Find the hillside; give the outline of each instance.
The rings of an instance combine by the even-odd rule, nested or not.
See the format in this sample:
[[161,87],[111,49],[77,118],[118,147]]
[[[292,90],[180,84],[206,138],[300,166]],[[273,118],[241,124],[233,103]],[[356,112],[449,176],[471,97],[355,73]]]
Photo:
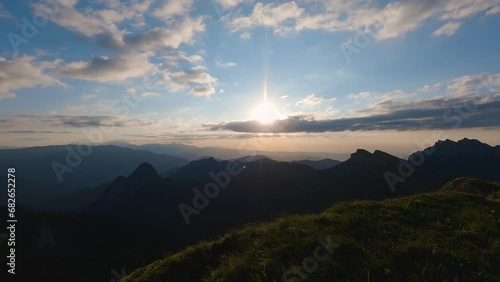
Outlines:
[[339,203],[318,215],[287,216],[265,224],[251,225],[239,230],[232,230],[224,236],[212,241],[204,241],[136,270],[121,281],[300,281],[304,280],[311,281],[500,281],[500,193],[494,193],[487,197],[474,195],[480,187],[500,186],[475,180],[463,179],[455,183],[469,182],[476,188],[473,195],[450,183],[438,192],[382,201],[360,201]]

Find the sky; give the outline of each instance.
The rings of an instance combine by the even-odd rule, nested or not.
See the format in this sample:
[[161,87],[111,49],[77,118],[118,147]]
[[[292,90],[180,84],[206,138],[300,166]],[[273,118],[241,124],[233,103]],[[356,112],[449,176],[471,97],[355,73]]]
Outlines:
[[251,0],[92,0],[43,0],[39,1],[0,1],[0,146],[42,146],[51,144],[125,142],[137,144],[154,143],[177,143],[235,148],[253,146],[266,151],[305,151],[349,153],[359,148],[380,149],[401,156],[422,149],[440,139],[475,138],[492,145],[500,145],[500,55],[500,0],[406,0],[402,1],[342,0],[255,1]]

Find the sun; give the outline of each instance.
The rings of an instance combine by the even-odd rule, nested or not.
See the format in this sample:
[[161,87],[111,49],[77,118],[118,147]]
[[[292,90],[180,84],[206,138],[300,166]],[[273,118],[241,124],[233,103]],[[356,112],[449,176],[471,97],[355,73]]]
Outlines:
[[251,115],[252,119],[260,122],[265,124],[270,123],[281,118],[281,115],[274,105],[268,102],[263,102],[255,107],[253,110]]

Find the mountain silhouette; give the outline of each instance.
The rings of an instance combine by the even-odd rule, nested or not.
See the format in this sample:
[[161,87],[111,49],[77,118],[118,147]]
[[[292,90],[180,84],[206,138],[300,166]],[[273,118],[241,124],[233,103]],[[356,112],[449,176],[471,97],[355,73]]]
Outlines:
[[342,162],[328,158],[324,159],[315,161],[308,160],[292,161],[292,163],[295,163],[304,164],[315,169],[320,170],[328,169],[333,167]]
[[[377,149],[372,153],[359,148],[349,159],[331,168],[323,170],[316,170],[304,164],[280,162],[264,158],[246,163],[235,161],[241,169],[241,173],[230,177],[227,187],[219,189],[217,197],[208,200],[209,204],[196,215],[191,216],[187,227],[179,208],[180,203],[193,206],[194,190],[202,191],[207,184],[216,182],[211,175],[225,172],[230,161],[220,161],[210,158],[190,162],[167,178],[160,178],[151,166],[141,165],[131,176],[118,178],[107,190],[95,206],[94,211],[123,218],[147,219],[152,222],[167,221],[179,229],[184,229],[205,234],[218,234],[230,227],[258,220],[266,220],[283,212],[293,213],[318,212],[336,202],[369,199],[382,199],[437,190],[444,183],[453,179],[457,173],[472,177],[482,177],[486,179],[498,179],[499,157],[490,151],[498,149],[474,140],[462,140],[458,142],[450,142],[450,140],[437,143],[433,154],[409,176],[392,191],[386,179],[387,172],[399,173],[400,165],[409,162]],[[479,171],[477,167],[493,166]],[[135,175],[140,175],[142,180],[138,181]],[[461,157],[459,164],[456,155]],[[479,155],[473,153],[480,149]]]

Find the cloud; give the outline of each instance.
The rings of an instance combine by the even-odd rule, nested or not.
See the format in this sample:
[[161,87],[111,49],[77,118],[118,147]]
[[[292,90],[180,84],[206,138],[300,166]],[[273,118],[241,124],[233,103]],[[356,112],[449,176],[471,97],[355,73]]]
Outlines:
[[83,94],[81,98],[84,99],[92,99],[97,97],[97,94]]
[[[94,7],[77,5],[78,1],[55,0],[59,11],[51,16],[49,20],[62,27],[80,33],[90,38],[99,37],[108,47],[112,46],[117,48],[126,49],[135,48],[143,51],[162,50],[166,48],[172,48],[176,49],[183,43],[190,43],[196,33],[204,31],[203,17],[193,19],[187,16],[194,0],[164,0],[161,6],[152,12],[148,13],[152,0],[141,1],[135,0],[123,2],[112,0],[101,1],[105,7],[99,10]],[[144,20],[145,14],[160,18],[165,22],[165,26],[134,33],[128,28],[120,28],[120,25],[132,22],[132,26],[139,27],[147,26]],[[53,0],[45,0],[40,3],[32,5],[36,13],[41,13],[45,10],[53,10]],[[178,16],[182,19],[178,20],[171,20]]]
[[492,8],[486,12],[487,17],[488,15],[492,15],[495,14],[500,13],[500,6],[496,6]]
[[64,131],[44,131],[26,130],[15,130],[11,131],[2,132],[4,133],[23,134],[70,134],[74,132]]
[[197,86],[190,91],[190,94],[197,96],[209,97],[213,94],[215,93],[215,88],[211,86]]
[[165,59],[172,63],[174,62],[181,61],[186,61],[190,63],[199,63],[204,61],[203,57],[197,54],[195,54],[188,56],[184,53],[186,52],[178,51],[176,52],[172,53],[174,54],[164,56]]
[[49,75],[44,73],[45,70],[53,67],[53,62],[37,62],[35,57],[29,56],[22,56],[20,57],[14,56],[12,60],[8,60],[0,56],[0,100],[5,99],[14,98],[17,96],[13,91],[24,88],[31,88],[39,86],[45,87],[57,85],[60,86],[65,86],[65,85]]
[[298,106],[315,106],[320,104],[324,102],[331,101],[335,101],[336,99],[335,97],[330,99],[326,99],[323,97],[315,95],[317,94],[312,94],[307,97],[303,99],[298,101],[296,104]]
[[164,74],[163,79],[159,82],[167,85],[171,91],[175,92],[183,90],[187,88],[192,84],[212,84],[217,82],[217,78],[214,77],[207,73],[197,69],[193,69],[188,71],[181,71],[172,73],[168,73]]
[[158,18],[164,20],[168,21],[177,16],[184,16],[188,14],[192,8],[193,0],[163,0],[162,5],[153,12],[153,16]]
[[221,62],[219,61],[215,63],[218,65],[218,66],[227,68],[236,67],[237,65],[237,63],[233,62]]
[[[208,126],[207,129],[211,131],[227,130],[238,132],[265,133],[319,132],[333,132],[348,131],[371,130],[402,130],[445,129],[453,128],[459,121],[463,120],[461,126],[466,128],[479,127],[496,127],[500,126],[500,122],[497,117],[500,115],[500,96],[494,101],[480,105],[476,112],[469,113],[468,119],[461,119],[459,114],[451,111],[455,105],[451,105],[438,107],[437,105],[445,101],[439,100],[430,102],[437,107],[429,108],[414,107],[421,106],[420,103],[408,104],[399,105],[400,109],[383,114],[379,114],[361,117],[321,120],[317,120],[311,116],[291,116],[284,120],[279,120],[269,124],[263,124],[257,121],[233,122]],[[461,100],[462,105],[473,105],[476,100]],[[424,105],[430,101],[425,101]]]
[[256,3],[252,12],[249,16],[232,17],[232,15],[225,16],[222,20],[228,24],[233,30],[237,30],[249,28],[256,26],[265,26],[274,28],[275,33],[279,33],[283,34],[290,30],[290,27],[282,24],[289,20],[297,19],[304,13],[305,9],[298,7],[294,0],[290,2],[284,3],[279,5],[271,4]]
[[[455,21],[471,17],[484,11],[487,15],[497,13],[498,1],[470,0],[457,1],[437,0],[411,0],[400,2],[391,2],[382,6],[374,1],[364,0],[348,1],[328,0],[310,0],[306,1],[291,1],[280,4],[271,3],[271,4],[256,3],[250,15],[242,15],[237,11],[221,18],[233,31],[250,29],[259,26],[272,28],[276,34],[287,34],[304,30],[323,30],[328,32],[355,31],[365,32],[380,40],[395,38],[403,36],[421,26],[427,20],[434,19],[445,21]],[[458,30],[457,23],[446,26],[448,33]]]
[[478,74],[463,76],[455,79],[450,82],[447,86],[447,90],[450,95],[455,96],[459,96],[470,95],[476,93],[490,93],[496,94],[496,91],[498,91],[498,86],[500,86],[500,73],[495,74],[484,73]]
[[115,24],[129,18],[130,14],[128,13],[105,9],[101,10],[96,10],[87,6],[85,9],[79,10],[75,7],[78,1],[70,1],[58,0],[54,1],[46,0],[32,5],[35,13],[43,14],[47,11],[58,11],[53,13],[49,19],[56,24],[67,29],[78,32],[88,37],[93,37],[98,35],[109,34],[118,40],[121,36],[121,32]]
[[112,127],[123,127],[146,126],[157,124],[156,122],[151,120],[131,118],[117,116],[99,115],[101,116],[78,115],[68,115],[46,114],[41,115],[37,114],[25,114],[21,115],[18,115],[8,121],[11,123],[16,123],[23,122],[27,124],[34,122],[48,124],[52,126],[67,127],[74,127],[78,128],[89,127],[107,126]]
[[373,97],[373,93],[369,92],[361,92],[357,94],[350,94],[346,97],[349,99],[354,100],[355,105],[356,104],[358,104],[362,101],[366,101],[368,98]]
[[122,45],[118,44],[117,47],[132,48],[136,48],[145,51],[149,51],[162,50],[170,48],[177,49],[182,43],[192,43],[196,34],[205,31],[205,25],[201,16],[195,19],[187,17],[183,19],[183,20],[169,28],[158,27],[139,34],[129,34],[124,36]]
[[153,97],[157,97],[161,95],[155,92],[145,92],[141,94],[141,97],[148,98]]
[[[269,124],[265,124],[255,121],[230,122],[217,124],[205,125],[206,129],[210,131],[228,131],[258,133],[324,132],[354,131],[365,130],[413,130],[463,128],[494,127],[500,127],[500,92],[498,88],[500,84],[500,74],[480,74],[460,77],[449,82],[447,87],[448,95],[427,99],[412,101],[396,101],[392,99],[384,99],[388,96],[383,94],[383,100],[373,105],[368,109],[357,111],[358,116],[333,119],[329,118],[320,118],[315,114],[294,115],[282,120],[275,121]],[[389,94],[399,95],[403,91],[394,91]]]
[[450,36],[456,33],[457,30],[461,27],[461,23],[457,22],[449,22],[447,23],[432,33],[431,35],[434,37],[446,36]]
[[421,92],[426,92],[426,93],[430,92],[434,92],[440,89],[442,85],[440,84],[442,83],[437,83],[433,85],[426,85],[422,88],[418,90]]
[[251,38],[251,34],[248,32],[243,32],[240,36],[241,39],[244,40],[250,40]]
[[3,4],[1,2],[0,5],[0,18],[13,18],[11,14],[3,8]]
[[382,96],[382,100],[394,100],[408,97],[412,94],[409,94],[401,90],[397,90],[389,93],[385,94]]
[[232,8],[237,6],[245,2],[251,2],[254,0],[214,0],[224,8],[226,9],[228,8]]
[[157,71],[157,67],[153,64],[149,62],[149,57],[153,54],[149,53],[121,53],[114,58],[93,56],[87,61],[81,61],[69,63],[58,67],[54,69],[53,73],[60,76],[69,77],[74,79],[103,82],[120,82],[132,78],[142,77],[149,73]]

